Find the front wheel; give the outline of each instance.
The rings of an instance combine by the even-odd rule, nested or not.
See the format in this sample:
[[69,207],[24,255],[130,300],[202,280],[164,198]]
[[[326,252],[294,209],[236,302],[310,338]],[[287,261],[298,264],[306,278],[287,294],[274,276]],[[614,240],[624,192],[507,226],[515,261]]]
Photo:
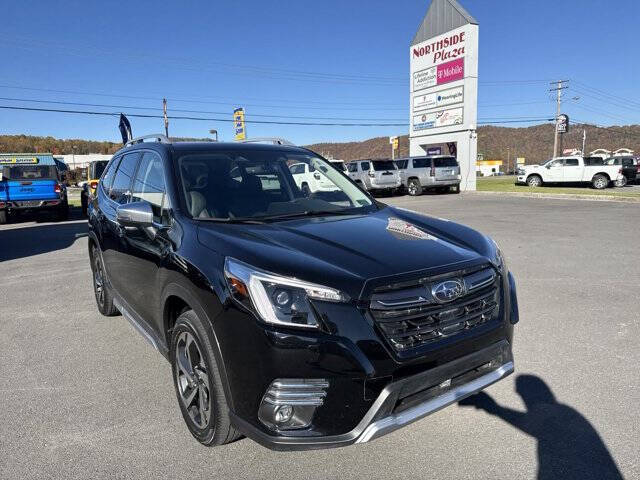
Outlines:
[[455,185],[453,191],[455,192],[453,193],[459,194],[461,190],[460,188],[460,184],[456,184],[458,185]]
[[594,176],[592,180],[592,184],[593,188],[600,190],[604,189],[608,186],[609,182],[608,178],[601,174],[598,174]]
[[1,210],[0,213],[0,224],[6,224],[8,219],[7,216],[7,211],[5,210]]
[[540,187],[542,184],[542,178],[537,175],[532,175],[527,178],[526,182],[529,187]]
[[113,316],[119,313],[113,303],[113,298],[106,281],[106,276],[102,259],[99,249],[94,245],[91,250],[91,262],[93,277],[93,283],[94,293],[98,309],[103,316]]
[[191,434],[202,444],[208,446],[216,446],[231,442],[240,436],[230,423],[230,412],[222,385],[222,381],[206,326],[193,310],[187,310],[179,316],[172,331],[171,356],[172,369],[175,389],[180,408],[185,422]]

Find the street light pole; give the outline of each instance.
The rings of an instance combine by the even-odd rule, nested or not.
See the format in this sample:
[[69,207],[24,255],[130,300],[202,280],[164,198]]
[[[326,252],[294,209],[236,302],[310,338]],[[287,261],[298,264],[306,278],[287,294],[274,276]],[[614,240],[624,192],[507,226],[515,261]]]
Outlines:
[[210,134],[215,135],[215,142],[218,142],[218,131],[215,129],[210,129],[209,132]]

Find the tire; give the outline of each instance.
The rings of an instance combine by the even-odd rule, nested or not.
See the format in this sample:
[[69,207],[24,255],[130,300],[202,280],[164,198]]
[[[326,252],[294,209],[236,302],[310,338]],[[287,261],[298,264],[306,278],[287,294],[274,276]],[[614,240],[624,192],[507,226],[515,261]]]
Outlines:
[[240,437],[240,433],[231,425],[230,412],[223,388],[219,369],[206,327],[193,310],[187,310],[179,316],[172,330],[170,357],[176,396],[185,422],[192,436],[205,446],[217,446],[232,442]]
[[56,216],[56,220],[61,221],[63,221],[68,220],[69,216],[69,209],[68,204],[66,201],[58,208]]
[[101,255],[97,246],[93,245],[91,252],[91,263],[93,280],[94,294],[98,309],[103,316],[114,316],[119,314],[119,312],[113,304],[113,297],[106,281],[106,275]]
[[0,213],[0,224],[6,224],[8,220],[7,210],[1,210]]
[[455,194],[459,194],[461,192],[460,185],[458,184],[454,186],[453,191]]
[[410,179],[408,182],[407,186],[407,190],[410,196],[418,196],[422,194],[422,187],[418,179]]
[[601,174],[597,174],[593,177],[592,181],[592,185],[594,189],[601,190],[607,188],[607,187],[609,183],[609,179],[605,176]]
[[305,197],[309,197],[311,195],[311,191],[310,188],[307,183],[303,183],[301,187],[301,191]]
[[622,187],[626,186],[628,182],[627,183],[627,179],[623,174],[620,179],[617,179],[614,183],[615,187],[621,188]]
[[542,186],[543,182],[541,177],[537,175],[531,175],[527,178],[526,182],[528,186],[534,188]]

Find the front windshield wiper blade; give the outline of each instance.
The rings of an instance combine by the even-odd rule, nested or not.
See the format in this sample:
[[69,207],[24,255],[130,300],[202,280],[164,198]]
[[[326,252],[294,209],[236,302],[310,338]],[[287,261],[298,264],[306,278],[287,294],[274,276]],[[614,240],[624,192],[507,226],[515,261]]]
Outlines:
[[260,219],[249,218],[243,217],[229,218],[231,217],[223,218],[212,217],[210,218],[197,218],[194,220],[203,221],[217,223],[242,224],[263,224],[264,222]]
[[332,210],[314,211],[312,210],[276,215],[257,217],[257,219],[265,221],[270,220],[281,220],[301,217],[322,216],[341,215],[339,216],[356,215],[359,213],[355,213],[348,210],[339,210]]

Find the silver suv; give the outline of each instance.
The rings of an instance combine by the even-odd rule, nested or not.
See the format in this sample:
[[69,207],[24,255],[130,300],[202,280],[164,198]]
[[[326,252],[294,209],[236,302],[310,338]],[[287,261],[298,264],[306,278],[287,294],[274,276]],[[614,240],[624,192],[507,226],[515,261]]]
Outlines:
[[434,190],[444,192],[448,192],[453,186],[455,194],[460,192],[460,184],[461,178],[459,165],[455,157],[451,156],[441,156],[412,157],[394,160],[399,170],[402,185],[410,195],[414,196],[419,195],[425,190]]
[[391,160],[359,160],[347,164],[347,172],[349,177],[358,184],[371,193],[378,192],[385,192],[391,194],[398,192],[401,188],[401,181],[399,173],[395,163]]

